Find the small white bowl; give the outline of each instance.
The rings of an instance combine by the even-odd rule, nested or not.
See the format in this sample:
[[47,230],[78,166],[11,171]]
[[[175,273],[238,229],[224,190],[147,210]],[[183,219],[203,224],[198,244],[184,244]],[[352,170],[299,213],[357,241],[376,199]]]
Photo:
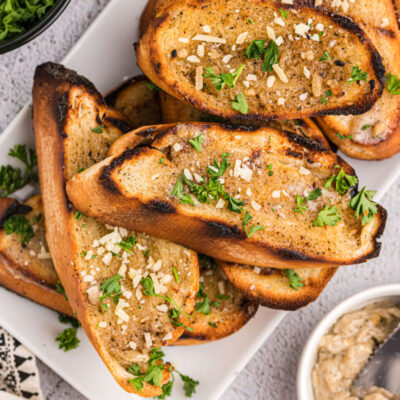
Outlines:
[[400,284],[392,284],[390,285],[380,286],[363,291],[345,300],[330,311],[315,328],[310,337],[303,350],[298,367],[297,376],[297,388],[298,400],[315,400],[313,393],[311,379],[311,373],[316,360],[317,347],[323,337],[340,317],[348,312],[358,310],[371,303],[388,299],[400,300]]

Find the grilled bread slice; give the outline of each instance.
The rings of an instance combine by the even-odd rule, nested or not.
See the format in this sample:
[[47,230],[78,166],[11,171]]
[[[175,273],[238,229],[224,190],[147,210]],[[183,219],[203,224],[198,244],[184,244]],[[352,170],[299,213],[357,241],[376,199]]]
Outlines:
[[[105,157],[110,144],[123,133],[119,128],[126,117],[106,107],[101,96],[88,80],[57,64],[47,63],[38,67],[35,74],[33,93],[34,115],[34,127],[37,146],[41,189],[43,197],[47,239],[57,273],[60,277],[71,305],[91,341],[116,380],[125,390],[149,397],[161,395],[161,388],[146,382],[140,391],[127,381],[135,377],[126,370],[133,363],[138,363],[143,371],[151,348],[173,342],[182,334],[184,328],[174,325],[169,317],[170,303],[166,301],[167,295],[174,303],[174,307],[179,308],[183,315],[191,313],[194,305],[194,298],[198,288],[198,263],[196,253],[167,241],[104,225],[81,213],[72,206],[65,192],[65,182],[80,170]],[[183,281],[179,286],[172,273],[174,266]],[[168,382],[170,372],[164,368],[162,383]],[[151,296],[152,292],[160,295],[164,298]]]
[[[356,158],[371,160],[377,160],[387,158],[392,156],[400,151],[400,97],[389,92],[388,87],[391,87],[389,78],[388,86],[384,91],[382,96],[370,111],[360,116],[328,116],[318,119],[318,123],[326,134],[344,153]],[[387,72],[398,77],[400,76],[400,34],[392,0],[375,1],[371,0],[360,0],[356,2],[337,2],[324,0],[320,6],[328,10],[346,15],[361,26],[376,47],[382,57]],[[313,0],[310,5],[314,4]]]
[[[200,121],[207,122],[224,122],[222,121],[216,121],[215,117],[178,100],[174,97],[164,92],[160,92],[160,98],[162,114],[164,123],[166,123]],[[324,147],[329,148],[329,143],[313,120],[309,118],[305,118],[304,120],[292,120],[248,121],[251,125],[262,126],[268,126],[273,128],[287,130],[312,139],[316,141]]]
[[234,2],[219,0],[208,3],[197,0],[162,0],[154,5],[154,11],[136,49],[138,63],[145,75],[166,92],[202,110],[222,117],[240,120],[273,118],[278,119],[292,119],[331,114],[358,114],[368,111],[381,95],[385,83],[384,70],[380,56],[362,30],[348,19],[306,7],[285,5],[268,0],[256,1],[239,0]]
[[258,305],[249,300],[227,280],[225,276],[212,258],[203,255],[199,255],[200,273],[200,289],[197,295],[196,309],[191,315],[192,318],[189,324],[189,330],[186,330],[183,336],[175,344],[184,345],[200,344],[220,339],[228,336],[234,333],[243,327],[256,313]]
[[298,277],[300,283],[299,287],[290,285],[289,277],[281,270],[269,268],[262,268],[246,265],[229,263],[219,260],[216,261],[225,274],[230,282],[249,299],[258,304],[271,308],[287,310],[296,310],[308,304],[316,299],[336,272],[337,268],[304,268],[292,270]]
[[162,118],[157,88],[143,76],[137,76],[127,80],[105,96],[105,100],[107,105],[116,109],[122,112],[130,119],[132,128],[135,129],[145,125],[150,125],[162,123]]
[[13,199],[5,198],[0,198],[0,227],[13,216],[24,217],[28,222],[34,235],[27,243],[22,243],[22,239],[16,232],[7,234],[4,229],[0,229],[0,284],[9,289],[40,304],[59,312],[73,316],[73,313],[63,294],[56,290],[59,279],[54,269],[46,243],[43,213],[40,195],[36,195],[22,204]]
[[[380,244],[376,242],[383,230],[387,214],[382,207],[373,205],[371,220],[365,225],[347,205],[357,192],[355,185],[354,170],[337,155],[306,138],[290,133],[269,128],[233,127],[215,124],[187,123],[169,127],[160,126],[158,136],[155,128],[150,128],[154,139],[152,143],[113,156],[75,176],[67,184],[68,197],[81,211],[104,222],[171,239],[210,256],[233,262],[278,268],[329,267],[362,262],[379,254]],[[295,212],[298,200],[296,196],[308,196],[319,187],[322,195],[307,204],[307,213]],[[333,226],[319,226],[327,213],[334,213],[341,220]],[[366,195],[364,190],[353,202],[353,206]],[[350,186],[340,178],[344,173],[350,181]],[[324,187],[328,181],[333,183],[328,191]],[[341,195],[335,189],[334,180],[340,187]]]

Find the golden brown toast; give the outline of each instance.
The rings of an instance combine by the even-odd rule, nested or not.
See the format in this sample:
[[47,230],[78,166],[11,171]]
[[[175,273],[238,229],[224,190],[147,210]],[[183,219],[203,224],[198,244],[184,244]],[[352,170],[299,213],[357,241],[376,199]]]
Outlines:
[[142,126],[149,125],[158,124],[162,122],[162,117],[159,103],[158,90],[152,86],[148,80],[143,76],[136,76],[120,84],[117,88],[113,90],[104,97],[107,105],[114,108],[119,111],[123,112],[129,119],[133,130]]
[[[392,156],[400,151],[400,96],[391,94],[387,87],[381,97],[370,111],[358,116],[328,116],[318,119],[318,123],[329,138],[333,142],[346,154],[355,158],[377,160],[387,158]],[[319,3],[321,8],[350,17],[355,22],[364,30],[382,57],[387,72],[400,78],[400,33],[392,0],[383,0],[379,1],[365,0],[338,2],[324,0]],[[310,5],[318,4],[318,2],[311,1]]]
[[295,269],[294,271],[301,279],[302,286],[296,289],[290,286],[288,277],[285,275],[284,271],[271,268],[262,268],[240,264],[228,263],[223,261],[217,260],[218,264],[232,284],[239,290],[249,299],[258,304],[271,308],[287,310],[296,310],[308,304],[316,299],[336,272],[337,268],[305,268]]
[[204,111],[226,118],[244,121],[251,119],[293,119],[321,115],[359,114],[368,111],[381,95],[385,84],[384,69],[379,54],[361,29],[347,18],[306,7],[278,3],[268,0],[240,0],[233,2],[218,0],[208,3],[197,0],[161,0],[153,3],[154,12],[146,11],[151,17],[136,48],[138,64],[147,77],[166,92]]
[[[238,127],[201,123],[185,123],[170,127],[160,126],[158,136],[156,127],[147,130],[156,138],[149,144],[112,156],[74,177],[67,184],[68,196],[78,209],[104,222],[122,226],[173,240],[209,256],[233,262],[277,268],[329,267],[362,262],[379,254],[380,245],[377,241],[383,230],[387,214],[382,207],[374,205],[371,218],[356,218],[355,212],[348,207],[350,200],[354,206],[366,196],[365,189],[357,196],[355,171],[338,156],[314,142],[293,133],[264,128]],[[308,196],[319,187],[321,194],[306,206],[307,212],[296,212],[298,197]],[[339,218],[325,226],[321,219],[331,212]],[[219,174],[225,186],[221,189],[212,177]],[[193,144],[202,135],[201,151],[196,150]],[[112,147],[118,154],[118,141]],[[205,178],[208,189],[200,183]],[[136,137],[136,131],[126,136]],[[346,176],[346,182],[339,176]],[[127,138],[123,138],[123,147]]]
[[0,284],[5,287],[27,298],[56,311],[73,316],[73,312],[63,294],[57,291],[58,278],[50,258],[45,237],[43,210],[40,196],[36,195],[22,204],[13,199],[5,198],[0,198],[0,228],[12,215],[20,215],[25,217],[29,222],[34,232],[33,238],[27,243],[22,244],[17,233],[7,234],[4,229],[0,229]]
[[[220,121],[215,121],[215,117],[178,100],[174,97],[164,92],[159,93],[163,119],[163,123],[189,122],[193,121],[212,122],[222,122]],[[287,130],[312,139],[316,141],[323,146],[329,149],[329,143],[313,120],[309,118],[305,118],[304,120],[288,120],[254,121],[248,121],[249,125],[262,126],[266,126],[282,130]]]
[[[54,63],[46,63],[36,69],[33,90],[34,124],[48,244],[56,270],[65,288],[68,299],[89,338],[115,379],[125,390],[147,397],[161,395],[161,387],[144,382],[144,387],[139,391],[128,380],[135,377],[126,369],[133,363],[138,363],[144,372],[151,348],[174,342],[183,332],[184,327],[176,326],[169,317],[170,301],[166,301],[167,295],[181,311],[180,320],[185,321],[184,315],[193,311],[194,298],[198,288],[198,263],[196,254],[170,242],[120,228],[106,226],[79,212],[71,204],[65,192],[65,182],[76,173],[105,157],[111,143],[124,132],[119,128],[128,126],[125,115],[106,107],[104,101],[92,83],[72,71]],[[170,371],[164,368],[161,385],[170,379]],[[179,285],[173,278],[173,267],[181,277],[183,284]],[[155,293],[163,297],[156,297],[150,294]]]

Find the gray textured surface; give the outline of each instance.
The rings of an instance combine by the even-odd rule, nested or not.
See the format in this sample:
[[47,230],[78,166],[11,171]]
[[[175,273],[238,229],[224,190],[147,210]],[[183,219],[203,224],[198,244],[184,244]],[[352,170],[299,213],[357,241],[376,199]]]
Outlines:
[[[331,282],[318,301],[303,310],[288,315],[279,327],[258,352],[226,392],[222,399],[227,400],[251,399],[256,400],[289,400],[296,399],[295,386],[297,364],[302,349],[312,328],[331,308],[347,297],[359,291],[376,285],[400,281],[400,249],[397,244],[400,233],[400,182],[396,183],[386,195],[382,203],[388,209],[389,219],[383,241],[382,255],[379,259],[360,266],[343,268]],[[61,17],[48,31],[25,47],[0,57],[0,132],[4,129],[24,104],[29,101],[33,73],[35,65],[48,60],[60,61],[107,2],[106,0],[73,0],[67,10]],[[47,400],[83,400],[82,396],[42,363],[38,362],[42,378],[43,392]]]

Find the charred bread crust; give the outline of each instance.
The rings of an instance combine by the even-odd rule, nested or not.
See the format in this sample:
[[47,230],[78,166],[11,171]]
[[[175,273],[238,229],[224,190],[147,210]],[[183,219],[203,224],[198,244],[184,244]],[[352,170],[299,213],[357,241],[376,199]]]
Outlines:
[[23,215],[33,210],[31,207],[20,203],[16,200],[11,198],[0,198],[0,229],[2,228],[5,221],[12,216],[17,214],[19,215]]
[[[80,277],[77,271],[71,272],[71,268],[74,264],[74,256],[77,252],[77,245],[74,239],[72,216],[68,198],[65,191],[65,183],[67,178],[64,160],[64,139],[69,136],[65,130],[68,93],[77,88],[93,96],[94,102],[104,114],[108,113],[105,104],[100,94],[95,88],[93,84],[86,79],[58,64],[46,63],[36,68],[33,90],[34,130],[36,139],[41,189],[44,205],[47,240],[57,273],[60,277],[64,287],[72,309],[76,314],[88,337],[119,385],[128,392],[137,393],[144,397],[153,397],[161,394],[161,388],[146,383],[140,393],[128,382],[125,369],[114,359],[104,347],[89,319],[89,312],[88,307],[81,294]],[[171,374],[164,370],[162,384],[167,383]],[[60,231],[58,226],[64,226],[64,231]],[[117,115],[117,111],[111,110],[111,114]],[[118,113],[122,121],[126,117]]]
[[[201,0],[192,0],[189,6],[185,2],[159,1],[154,1],[149,4],[143,17],[141,42],[135,44],[135,49],[139,65],[148,77],[166,92],[204,112],[237,122],[246,123],[252,120],[275,119],[291,119],[329,115],[353,115],[362,114],[369,111],[382,94],[386,83],[385,68],[379,54],[371,42],[359,26],[346,17],[335,14],[322,9],[312,9],[317,14],[329,18],[341,28],[355,36],[368,51],[370,55],[370,63],[375,75],[369,82],[370,92],[358,100],[356,104],[341,106],[327,107],[322,110],[296,111],[282,111],[271,114],[265,114],[261,112],[244,114],[239,114],[221,107],[208,105],[211,101],[201,99],[191,88],[189,93],[178,80],[171,79],[168,73],[168,66],[160,61],[163,57],[157,42],[153,37],[157,32],[170,17],[169,7],[178,7],[178,4],[189,7],[202,8],[206,7]],[[310,9],[300,4],[293,5],[279,4],[279,7],[291,10],[302,11]],[[260,0],[267,5],[272,5],[268,0]],[[153,8],[151,12],[147,9]]]
[[[360,257],[337,260],[318,251],[311,252],[297,251],[290,248],[275,246],[254,238],[247,239],[243,228],[219,219],[188,215],[177,210],[172,200],[162,199],[162,204],[158,203],[156,208],[138,195],[128,197],[121,193],[112,177],[113,173],[127,161],[133,161],[145,156],[150,156],[155,153],[151,145],[128,150],[98,165],[96,174],[91,173],[91,178],[79,181],[84,173],[74,177],[68,184],[67,190],[73,202],[83,211],[108,224],[123,225],[128,229],[140,231],[166,239],[171,238],[176,242],[215,258],[222,258],[227,261],[263,266],[268,265],[274,268],[291,268],[330,267],[360,263],[378,255],[381,246],[377,241],[383,231],[387,213],[380,207],[376,219],[376,227],[368,235],[370,243],[368,253]],[[291,143],[294,151],[308,148],[307,157],[308,162],[321,153],[334,158],[333,163],[342,167],[347,174],[355,175],[354,170],[343,159],[307,138],[300,139],[291,133],[281,132]],[[203,131],[211,126],[223,129],[219,124],[190,123],[202,127]],[[129,209],[129,218],[120,217],[119,213],[125,213]],[[103,203],[113,207],[113,212],[106,210]],[[87,200],[89,192],[94,194],[91,199]]]
[[[268,279],[269,275],[265,277],[261,274],[251,273],[250,277],[242,274],[242,270],[246,267],[240,264],[228,263],[217,259],[217,264],[221,267],[230,282],[250,300],[255,303],[270,308],[281,310],[294,311],[303,307],[316,300],[336,272],[338,268],[324,268],[320,270],[317,277],[314,277],[302,287],[297,290],[293,289],[289,289],[289,293],[283,293],[281,290],[268,288],[269,285],[264,280]],[[273,271],[272,274],[282,274],[282,271]],[[289,282],[285,283],[289,286]]]

